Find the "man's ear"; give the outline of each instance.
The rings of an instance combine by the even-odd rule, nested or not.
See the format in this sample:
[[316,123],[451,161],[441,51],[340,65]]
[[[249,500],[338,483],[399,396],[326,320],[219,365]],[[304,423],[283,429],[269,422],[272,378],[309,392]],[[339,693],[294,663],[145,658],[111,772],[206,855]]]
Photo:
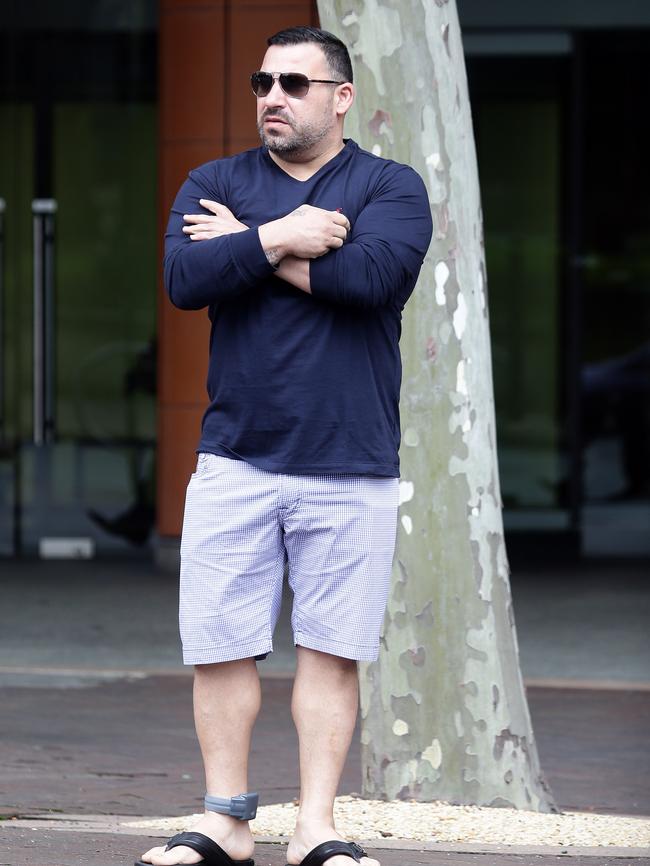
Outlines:
[[355,93],[354,84],[347,82],[337,88],[337,94],[335,102],[336,113],[341,116],[345,115],[352,105],[354,101]]

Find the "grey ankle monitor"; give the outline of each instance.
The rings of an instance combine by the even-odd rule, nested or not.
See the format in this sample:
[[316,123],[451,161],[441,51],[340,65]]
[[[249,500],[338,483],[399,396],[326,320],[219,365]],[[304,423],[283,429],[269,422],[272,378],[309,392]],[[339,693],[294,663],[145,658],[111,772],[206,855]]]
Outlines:
[[245,793],[233,797],[229,799],[217,797],[206,794],[204,800],[204,805],[207,810],[231,816],[243,821],[247,821],[255,818],[259,799],[258,793]]

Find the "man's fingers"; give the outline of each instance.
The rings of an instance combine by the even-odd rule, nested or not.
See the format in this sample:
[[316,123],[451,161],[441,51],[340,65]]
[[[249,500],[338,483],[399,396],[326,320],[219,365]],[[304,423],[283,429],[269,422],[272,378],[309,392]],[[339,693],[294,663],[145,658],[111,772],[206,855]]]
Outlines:
[[199,202],[202,206],[216,214],[218,213],[219,209],[227,210],[227,208],[219,203],[211,200],[204,199],[200,199]]
[[205,199],[200,199],[199,202],[202,206],[211,211],[218,216],[235,219],[234,215],[230,209],[222,203]]
[[332,214],[333,218],[336,223],[345,227],[348,232],[351,227],[348,218],[343,214],[335,210]]
[[203,223],[207,220],[212,220],[216,217],[212,217],[205,214],[187,214],[182,217],[188,223]]
[[189,225],[183,227],[182,231],[187,234],[188,233],[193,233],[197,231],[216,231],[217,227],[215,224],[202,222],[202,223],[193,224]]
[[[345,227],[341,225],[333,225],[330,229],[332,237],[340,241],[339,247],[340,245],[341,247],[347,238],[347,231]],[[331,244],[327,245],[331,248]]]

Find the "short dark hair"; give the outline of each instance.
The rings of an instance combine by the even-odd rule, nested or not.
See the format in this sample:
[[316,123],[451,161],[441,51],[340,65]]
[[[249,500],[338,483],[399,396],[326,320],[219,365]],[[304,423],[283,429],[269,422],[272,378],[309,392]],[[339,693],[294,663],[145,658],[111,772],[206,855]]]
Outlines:
[[353,71],[349,53],[347,48],[343,42],[330,32],[311,26],[294,26],[280,31],[267,39],[267,46],[280,45],[296,45],[306,43],[315,43],[322,49],[332,73],[345,82],[353,83]]

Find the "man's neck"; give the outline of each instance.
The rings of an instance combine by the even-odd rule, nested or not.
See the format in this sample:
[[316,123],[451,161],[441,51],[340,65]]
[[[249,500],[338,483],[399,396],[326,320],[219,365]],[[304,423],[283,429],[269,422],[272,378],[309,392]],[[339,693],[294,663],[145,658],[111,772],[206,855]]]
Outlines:
[[316,173],[324,165],[336,156],[345,146],[345,142],[341,139],[331,146],[316,154],[297,153],[291,158],[279,155],[269,151],[271,157],[281,169],[294,178],[301,181],[306,181]]

